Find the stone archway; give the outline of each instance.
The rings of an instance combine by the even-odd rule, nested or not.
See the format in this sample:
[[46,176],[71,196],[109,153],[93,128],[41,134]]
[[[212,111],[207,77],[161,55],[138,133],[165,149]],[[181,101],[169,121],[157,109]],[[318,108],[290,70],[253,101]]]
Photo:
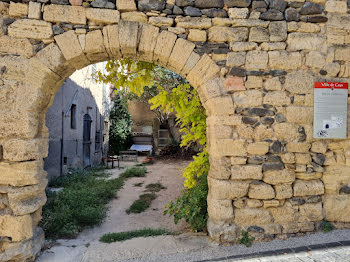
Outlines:
[[[101,30],[96,30],[89,32],[85,35],[85,47],[83,48],[77,34],[72,30],[54,37],[54,42],[48,45],[28,60],[12,56],[6,63],[6,74],[11,74],[10,80],[18,86],[14,103],[17,110],[4,118],[9,126],[3,126],[2,131],[10,138],[2,143],[3,159],[0,169],[3,174],[0,179],[0,183],[6,186],[2,193],[7,194],[9,206],[13,213],[1,216],[1,234],[10,239],[3,245],[5,252],[5,258],[10,258],[12,254],[16,254],[20,257],[29,257],[39,251],[44,239],[42,231],[37,225],[41,217],[41,209],[46,200],[45,191],[47,183],[46,175],[43,169],[43,158],[47,156],[48,140],[48,133],[45,123],[45,112],[49,107],[58,89],[66,78],[75,71],[88,65],[103,61],[125,57],[156,63],[172,70],[186,77],[198,91],[202,102],[208,112],[208,116],[215,115],[215,106],[219,103],[232,110],[232,99],[228,96],[224,96],[222,80],[219,75],[220,69],[208,55],[200,55],[194,52],[195,45],[189,41],[179,38],[176,34],[166,31],[160,32],[159,28],[154,26],[131,21],[121,21],[116,25],[107,25]],[[13,110],[13,104],[7,106],[6,110]]]
[[68,5],[68,1],[55,1],[66,5],[42,4],[27,0],[22,3],[0,3],[0,220],[0,260],[21,261],[38,253],[43,240],[43,234],[37,227],[41,214],[41,207],[46,202],[45,189],[47,182],[42,159],[47,155],[48,133],[44,120],[45,113],[62,82],[77,69],[97,62],[126,57],[152,62],[169,68],[187,78],[197,90],[208,115],[208,147],[210,158],[208,209],[209,217],[208,230],[211,237],[218,241],[234,242],[241,229],[248,230],[259,239],[276,235],[315,231],[323,219],[331,221],[338,227],[350,226],[349,139],[335,140],[319,140],[312,138],[313,86],[315,81],[349,82],[350,73],[349,8],[345,1],[321,0],[307,2],[271,0],[268,6],[265,1],[247,0],[184,1],[146,0],[135,1],[117,0],[117,10],[113,4],[89,8]]

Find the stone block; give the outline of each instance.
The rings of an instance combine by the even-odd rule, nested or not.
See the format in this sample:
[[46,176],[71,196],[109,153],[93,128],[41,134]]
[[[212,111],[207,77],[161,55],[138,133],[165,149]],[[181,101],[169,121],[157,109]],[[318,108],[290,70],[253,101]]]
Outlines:
[[148,23],[148,16],[145,14],[141,12],[123,12],[125,13],[121,13],[121,19],[125,21],[132,21],[141,23],[146,24]]
[[87,8],[86,11],[86,18],[91,22],[96,25],[115,24],[119,23],[120,19],[120,15],[119,11],[115,10],[107,9],[91,8]]
[[22,187],[11,189],[8,195],[9,206],[15,215],[25,215],[30,214],[34,212],[40,208],[45,204],[46,200],[45,188],[47,184],[47,180],[43,180],[43,182],[37,185]]
[[159,28],[154,26],[148,25],[144,24],[146,25],[142,25],[141,29],[141,33],[138,50],[138,55],[139,59],[146,61],[150,61],[150,63],[153,59],[153,53],[156,46],[157,40],[159,33]]
[[208,38],[209,42],[233,42],[246,41],[248,38],[248,28],[240,27],[242,28],[233,28],[225,27],[215,26],[208,29]]
[[294,32],[296,33],[292,33],[288,34],[287,43],[289,51],[290,50],[313,50],[318,51],[316,50],[321,50],[324,44],[326,39],[324,35],[318,34],[308,33],[304,33]]
[[[263,99],[263,103],[266,104],[276,106],[285,106],[290,105],[291,101],[291,100],[286,92],[282,91],[274,91],[266,93],[266,94]],[[265,84],[266,86],[266,81]],[[288,110],[288,107],[287,108]]]
[[135,11],[137,10],[136,5],[134,1],[135,0],[119,0],[116,2],[117,8],[118,10],[122,12]]
[[271,213],[273,217],[275,223],[284,223],[297,222],[299,218],[299,214],[298,209],[292,206],[291,204],[287,203],[284,206],[280,207],[273,208],[269,208],[269,210]]
[[191,54],[195,47],[195,44],[181,38],[178,38],[169,57],[168,63],[167,66],[169,69],[179,73],[181,72]]
[[218,200],[231,199],[231,200],[243,197],[247,195],[249,186],[249,182],[230,181],[213,179],[209,178],[208,181],[210,189],[210,193],[213,198]]
[[224,139],[219,139],[213,143],[211,147],[211,151],[214,155],[223,156],[245,156],[247,155],[246,148],[246,141],[242,140]]
[[304,143],[300,142],[300,143],[295,142],[291,142],[286,145],[286,148],[288,152],[299,153],[308,153],[311,146],[309,143]]
[[290,92],[294,94],[309,94],[313,93],[314,83],[315,80],[313,75],[310,72],[306,71],[298,71],[291,73],[287,74],[285,82],[285,89]]
[[255,199],[247,199],[246,201],[247,207],[254,208],[262,207],[263,206],[263,202],[261,200]]
[[212,23],[210,18],[192,17],[177,17],[175,20],[177,28],[178,27],[180,27],[188,29],[208,29],[212,27]]
[[281,204],[280,203],[278,200],[264,200],[263,203],[264,208],[277,207]]
[[244,66],[246,59],[246,53],[244,52],[231,52],[227,54],[227,60],[226,65],[229,67],[235,67]]
[[291,198],[293,196],[293,192],[292,185],[290,184],[278,184],[280,185],[275,185],[274,187],[276,195],[275,198],[280,200],[285,199]]
[[295,162],[295,155],[292,153],[285,153],[281,155],[281,159],[283,163],[290,164],[296,163]]
[[323,183],[319,180],[308,180],[310,181],[302,180],[296,180],[293,187],[295,197],[302,196],[320,195],[324,194],[324,187]]
[[327,152],[328,146],[326,142],[322,141],[315,141],[317,142],[313,142],[311,147],[311,151],[317,153],[325,154]]
[[313,107],[307,107],[293,106],[289,106],[288,108],[287,106],[286,117],[288,122],[299,124],[312,124],[313,120]]
[[256,76],[249,76],[248,75],[247,80],[245,83],[246,88],[249,89],[259,89],[263,87],[263,84],[262,77]]
[[325,11],[332,13],[346,13],[347,7],[347,2],[345,1],[337,1],[331,0],[333,1],[327,1],[325,4]]
[[43,171],[43,164],[41,160],[39,161],[22,162],[14,163],[7,163],[5,162],[0,164],[0,170],[2,175],[0,178],[0,183],[3,185],[20,186],[24,186],[38,184],[46,176],[46,172]]
[[14,38],[4,35],[6,36],[0,36],[0,53],[5,54],[15,55],[19,55],[28,58],[32,57],[34,54],[34,47],[33,47],[28,39],[22,39]]
[[249,198],[254,199],[263,199],[261,200],[267,199],[271,199],[275,198],[275,192],[272,186],[264,183],[256,182],[258,183],[251,183],[249,187],[249,192],[248,194]]
[[26,17],[28,14],[28,5],[24,3],[20,3],[10,2],[9,11],[9,16],[14,17]]
[[92,62],[98,62],[108,60],[108,54],[106,51],[104,44],[104,39],[101,30],[93,30],[95,31],[91,31],[86,34],[86,42],[84,50],[88,59]]
[[33,2],[29,2],[28,14],[28,18],[31,19],[36,19],[40,20],[42,18],[41,5],[40,3]]
[[59,35],[58,35],[54,37],[57,44],[68,63],[73,65],[76,69],[80,69],[89,64],[90,64],[89,60],[86,57],[80,44],[77,35],[73,32],[75,31],[71,30]]
[[20,216],[2,215],[4,216],[0,216],[0,235],[6,237],[10,237],[14,242],[21,241],[29,239],[33,236],[33,233],[32,220],[30,215]]
[[262,50],[266,51],[281,50],[285,50],[286,46],[286,43],[284,42],[265,42],[260,45],[260,46]]
[[189,30],[188,39],[189,41],[198,42],[206,42],[207,40],[207,32],[204,30],[195,29],[191,29]]
[[172,26],[174,22],[173,18],[163,17],[150,17],[149,20],[149,24],[159,27],[170,27]]
[[57,23],[66,22],[64,23],[80,24],[85,25],[86,23],[86,10],[84,7],[80,6],[58,5],[56,5],[50,4],[52,5],[48,5],[44,6],[44,13],[43,18],[45,21]]
[[10,161],[17,161],[15,162],[23,161],[27,161],[35,159],[39,159],[47,157],[48,153],[48,141],[45,139],[32,139],[28,140],[14,139],[9,139],[4,142],[2,146],[3,146],[3,159]]
[[326,195],[324,198],[324,202],[323,207],[324,205],[325,218],[327,221],[336,222],[350,222],[350,208],[349,210],[350,202],[350,196],[348,195]]
[[284,51],[272,51],[268,52],[269,56],[269,66],[271,69],[280,70],[294,70],[300,68],[302,65],[302,57],[300,53],[298,52],[290,52],[286,51],[282,50]]
[[208,209],[208,213],[212,221],[224,222],[228,222],[233,220],[234,215],[233,211],[232,200],[218,200],[213,197],[209,194],[207,199]]
[[104,45],[109,56],[114,59],[117,59],[121,57],[120,45],[119,38],[119,29],[118,25],[108,25],[103,28]]
[[225,80],[225,86],[227,90],[227,91],[232,92],[237,91],[241,91],[246,90],[243,80],[243,78],[241,77],[228,76]]
[[247,52],[246,61],[246,69],[251,70],[256,70],[265,69],[267,68],[268,60],[268,53],[265,51],[257,51],[253,50],[255,51],[249,51]]
[[230,42],[230,48],[233,52],[250,51],[256,49],[258,45],[256,44],[258,43],[246,42]]
[[[218,75],[220,71],[220,69],[216,64],[209,56],[205,54],[201,58],[189,73],[187,77],[187,79],[193,86],[198,87],[204,83]],[[229,99],[226,100],[229,102]]]
[[248,145],[247,150],[248,153],[254,155],[265,155],[269,150],[269,143],[265,142],[259,142],[255,143],[252,143]]
[[322,203],[306,203],[306,204],[299,206],[300,217],[299,221],[306,222],[314,222],[323,220],[324,216],[323,217],[323,212]]
[[235,224],[244,226],[245,225],[261,225],[268,224],[272,223],[273,220],[271,215],[269,211],[265,209],[259,208],[244,208],[242,209],[235,209],[234,212],[234,216],[235,216],[234,220]]
[[234,180],[250,180],[252,179],[257,180],[261,180],[263,175],[262,172],[262,166],[260,165],[244,165],[242,166],[232,166],[231,171],[231,179]]
[[229,8],[228,13],[230,19],[246,19],[248,17],[249,13],[249,9],[247,8]]
[[51,24],[47,22],[29,19],[19,19],[21,20],[17,20],[8,27],[8,32],[9,36],[17,38],[28,38],[40,40],[46,39],[50,39],[53,35]]
[[274,22],[270,22],[269,27],[270,41],[273,42],[282,42],[286,40],[287,38],[287,23],[284,21],[278,21]]
[[121,49],[121,53],[126,57],[134,57],[136,56],[138,41],[139,25],[137,22],[129,21],[125,21],[121,20],[119,24],[119,41]]
[[154,52],[154,61],[158,62],[161,65],[166,66],[173,48],[177,39],[177,38],[176,34],[166,31],[162,31],[158,36]]
[[263,181],[266,183],[274,185],[285,184],[292,184],[295,180],[295,172],[292,170],[285,169],[281,170],[269,170],[264,172],[263,175]]
[[350,61],[350,56],[349,51],[350,53],[350,47],[339,47],[335,49],[335,58],[334,58],[335,60],[346,61]]
[[306,60],[305,64],[310,67],[318,70],[322,69],[325,65],[326,63],[326,59],[325,55],[320,52],[316,51],[310,51],[306,56]]
[[268,29],[261,27],[252,27],[249,34],[249,41],[251,42],[255,42],[260,43],[269,41],[270,38]]
[[239,107],[248,107],[261,106],[262,104],[262,92],[257,90],[246,90],[248,91],[236,92],[233,95],[233,100],[235,105]]
[[192,52],[185,65],[182,71],[181,70],[181,75],[183,76],[187,76],[194,67],[197,64],[201,57],[196,52]]

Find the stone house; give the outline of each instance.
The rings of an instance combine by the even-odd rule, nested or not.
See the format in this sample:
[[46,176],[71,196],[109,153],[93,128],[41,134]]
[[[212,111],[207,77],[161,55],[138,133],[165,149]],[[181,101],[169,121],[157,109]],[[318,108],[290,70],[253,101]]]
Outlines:
[[72,168],[82,168],[99,165],[106,154],[108,149],[108,135],[109,125],[108,118],[111,104],[109,86],[104,84],[97,83],[91,75],[98,70],[104,70],[105,63],[100,63],[89,66],[77,71],[69,77],[59,89],[51,105],[46,114],[46,124],[49,130],[49,153],[47,158],[45,158],[44,167],[48,173],[49,179],[65,173]]

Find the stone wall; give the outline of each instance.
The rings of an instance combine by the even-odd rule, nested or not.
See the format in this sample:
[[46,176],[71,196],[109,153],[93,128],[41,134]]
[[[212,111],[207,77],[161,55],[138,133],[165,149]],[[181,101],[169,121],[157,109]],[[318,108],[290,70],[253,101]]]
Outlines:
[[269,239],[317,230],[323,219],[330,221],[337,227],[348,227],[350,222],[350,140],[317,140],[312,138],[313,104],[313,86],[315,81],[330,81],[349,82],[350,54],[350,15],[346,1],[316,0],[312,2],[275,0],[258,1],[242,0],[138,0],[117,0],[117,4],[104,0],[87,1],[71,0],[44,0],[0,3],[0,218],[0,261],[22,261],[36,255],[44,237],[37,225],[40,219],[42,206],[46,199],[44,190],[47,182],[42,160],[47,154],[47,132],[44,116],[62,82],[77,69],[97,62],[124,57],[153,62],[171,69],[187,78],[198,91],[208,116],[208,146],[211,164],[208,202],[209,220],[208,227],[210,236],[217,241],[234,242],[241,229],[247,230],[258,239]]

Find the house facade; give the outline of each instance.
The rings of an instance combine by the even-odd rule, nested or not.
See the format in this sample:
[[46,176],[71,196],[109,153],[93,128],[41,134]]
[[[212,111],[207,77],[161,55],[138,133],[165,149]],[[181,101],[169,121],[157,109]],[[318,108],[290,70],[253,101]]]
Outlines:
[[109,113],[111,104],[109,86],[97,82],[92,75],[98,70],[104,70],[105,63],[100,63],[89,66],[77,71],[67,79],[58,91],[51,106],[46,114],[46,124],[49,130],[49,152],[48,156],[45,160],[45,169],[48,173],[49,179],[66,173],[69,169],[90,167],[101,164],[103,157],[107,155],[108,149]]

